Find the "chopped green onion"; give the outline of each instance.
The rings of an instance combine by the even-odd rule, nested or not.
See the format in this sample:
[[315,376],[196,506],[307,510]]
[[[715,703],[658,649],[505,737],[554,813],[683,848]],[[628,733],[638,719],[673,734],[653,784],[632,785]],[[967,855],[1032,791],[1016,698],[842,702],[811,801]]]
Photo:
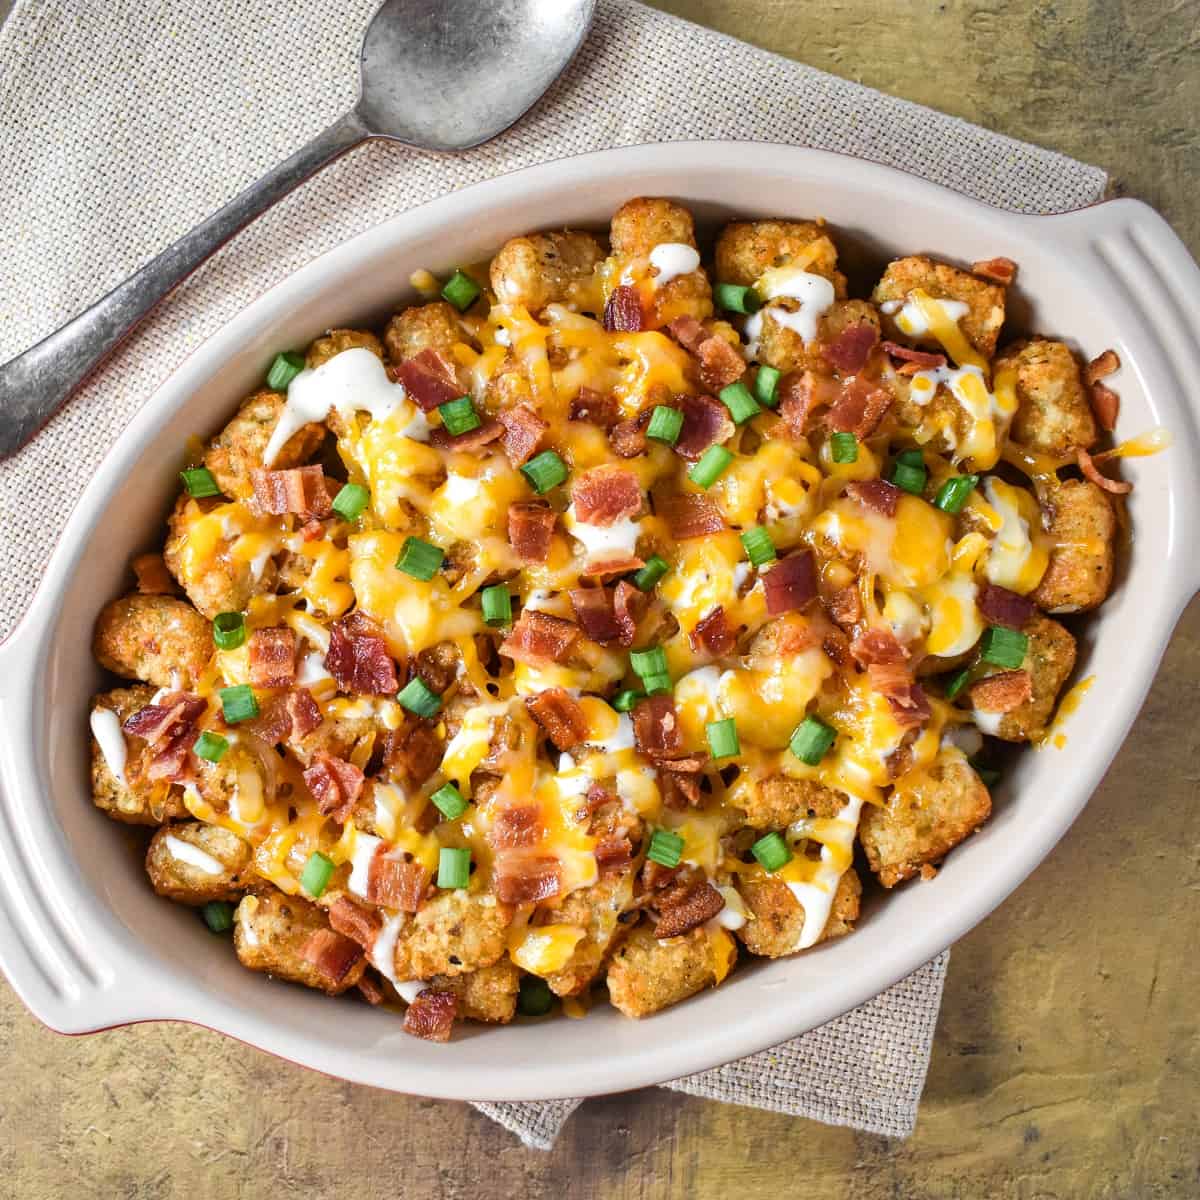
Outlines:
[[688,477],[692,482],[705,489],[710,488],[733,460],[733,454],[720,445],[711,445],[701,458],[688,472]]
[[326,889],[335,868],[333,861],[322,852],[316,850],[309,857],[302,871],[300,882],[302,890],[314,899],[319,898]]
[[831,435],[831,456],[834,463],[847,464],[856,462],[859,456],[857,439],[853,433],[845,432],[838,432]]
[[224,650],[232,650],[241,646],[246,640],[245,618],[242,612],[221,612],[213,620],[213,639],[218,648]]
[[724,310],[749,315],[758,311],[763,303],[753,288],[727,283],[718,283],[713,290],[714,299],[717,305]]
[[944,697],[947,701],[953,701],[959,694],[967,682],[971,671],[967,668],[963,668],[950,677],[945,686]]
[[517,1010],[523,1016],[542,1016],[549,1012],[553,1005],[554,996],[547,982],[542,978],[532,975],[523,975],[520,980],[517,1002]]
[[1000,626],[991,626],[984,633],[980,642],[981,658],[983,662],[1008,669],[1020,668],[1027,654],[1029,639],[1025,633]]
[[810,715],[795,729],[790,742],[790,748],[797,758],[809,765],[814,766],[818,765],[836,739],[836,730],[817,717]]
[[230,725],[259,716],[259,707],[252,688],[248,685],[237,685],[219,690],[224,720]]
[[647,853],[647,858],[669,869],[678,866],[681,859],[684,842],[684,838],[666,829],[656,829],[651,838]]
[[447,431],[451,436],[457,436],[471,431],[480,427],[481,421],[470,396],[464,396],[439,405],[438,410]]
[[739,380],[720,390],[719,397],[728,409],[735,424],[740,426],[761,412],[761,408],[744,383]]
[[641,651],[631,651],[630,656],[630,663],[635,673],[640,677],[644,678],[648,676],[663,675],[667,674],[668,670],[665,652],[662,647],[656,646],[647,650]]
[[441,566],[445,558],[445,552],[440,548],[413,536],[408,536],[403,545],[401,553],[395,565],[400,570],[414,578],[423,581],[429,581]]
[[266,384],[269,389],[276,391],[285,391],[293,380],[305,367],[305,356],[297,352],[287,351],[276,355],[267,373]]
[[732,718],[706,723],[706,736],[712,757],[716,759],[735,757],[740,754],[740,745],[735,720]]
[[218,763],[227,751],[229,746],[228,740],[220,735],[206,730],[200,734],[193,746],[193,752],[200,758],[213,763]]
[[791,861],[793,854],[785,839],[777,832],[771,832],[758,839],[750,848],[754,857],[767,872],[775,872]]
[[934,501],[935,506],[950,514],[956,514],[961,511],[970,493],[978,484],[979,476],[975,474],[961,476],[955,476],[948,479],[941,485]]
[[456,820],[466,811],[468,804],[457,788],[453,784],[447,783],[433,793],[430,797],[431,801],[447,820]]
[[1001,771],[998,769],[973,760],[969,760],[970,764],[986,787],[990,789],[998,782],[1001,776]]
[[367,488],[355,483],[346,483],[338,492],[332,503],[332,510],[345,521],[350,522],[357,520],[367,506],[370,498],[370,494]]
[[632,689],[624,689],[616,694],[611,701],[611,705],[616,711],[624,713],[630,712],[640,700],[644,698],[645,693]]
[[651,590],[669,570],[669,564],[660,556],[656,554],[645,562],[644,566],[636,572],[633,578],[634,586],[644,592]]
[[781,377],[781,371],[771,366],[760,365],[757,371],[753,386],[753,394],[759,404],[768,408],[774,408],[778,402],[778,387]]
[[920,495],[923,491],[926,483],[927,473],[924,466],[917,466],[902,462],[898,460],[893,469],[891,481],[894,485],[904,491],[914,495]]
[[470,874],[471,850],[464,848],[444,847],[440,849],[437,882],[438,887],[444,889],[462,889],[468,887]]
[[512,608],[511,595],[506,584],[495,584],[484,589],[481,594],[482,615],[486,625],[499,626],[509,624],[512,620]]
[[226,932],[232,928],[234,921],[234,905],[226,901],[212,901],[202,905],[201,914],[206,925],[210,931],[217,934]]
[[764,527],[758,526],[741,533],[740,539],[751,563],[756,567],[776,559],[777,552],[770,534]]
[[680,410],[661,405],[654,408],[646,433],[647,437],[672,446],[678,441],[683,425],[683,414]]
[[537,494],[541,495],[565,481],[569,473],[567,466],[559,455],[552,450],[546,450],[537,455],[521,467],[521,471]]
[[414,676],[397,695],[397,701],[404,708],[422,718],[429,718],[437,714],[441,707],[441,697],[430,689],[420,676]]
[[897,455],[896,461],[901,464],[913,467],[925,467],[923,452],[917,449],[909,449],[901,452]]
[[442,297],[461,312],[466,311],[481,294],[481,289],[474,280],[460,269],[456,269],[441,290]]
[[218,496],[221,492],[212,474],[207,468],[198,467],[186,469],[180,472],[180,477],[189,495],[196,499]]
[[642,683],[647,695],[667,693],[673,691],[673,687],[669,674],[662,673],[649,675],[642,678]]

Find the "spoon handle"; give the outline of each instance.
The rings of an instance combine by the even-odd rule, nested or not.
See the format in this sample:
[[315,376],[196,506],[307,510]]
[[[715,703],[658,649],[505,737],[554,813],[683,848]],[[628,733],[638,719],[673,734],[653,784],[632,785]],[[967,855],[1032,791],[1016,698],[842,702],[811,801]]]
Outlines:
[[0,367],[0,459],[9,456],[26,443],[82,383],[153,308],[239,230],[329,162],[365,140],[370,135],[356,114],[351,111],[170,246],[97,302],[37,344]]

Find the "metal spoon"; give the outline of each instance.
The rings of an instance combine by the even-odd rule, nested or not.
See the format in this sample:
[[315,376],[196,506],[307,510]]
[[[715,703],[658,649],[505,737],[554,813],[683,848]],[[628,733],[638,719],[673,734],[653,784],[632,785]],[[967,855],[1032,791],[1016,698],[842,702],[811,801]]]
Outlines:
[[22,447],[155,305],[246,224],[331,161],[371,137],[389,138],[415,147],[443,151],[464,150],[490,140],[516,122],[551,85],[581,46],[593,16],[595,0],[385,0],[366,29],[360,53],[360,95],[356,107],[93,305],[35,346],[0,367],[0,459]]

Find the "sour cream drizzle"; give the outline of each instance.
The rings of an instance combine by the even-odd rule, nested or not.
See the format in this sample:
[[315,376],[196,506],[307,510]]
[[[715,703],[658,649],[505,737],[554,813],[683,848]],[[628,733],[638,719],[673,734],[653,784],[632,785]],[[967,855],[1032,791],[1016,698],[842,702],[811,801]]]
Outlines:
[[125,770],[127,759],[127,747],[118,718],[112,710],[102,707],[96,707],[90,714],[90,726],[107,767],[117,781],[122,785],[126,784]]
[[215,876],[223,874],[225,870],[224,865],[214,857],[192,844],[168,834],[164,840],[166,847],[172,858],[185,863],[206,874]]
[[700,255],[694,247],[680,243],[662,243],[655,246],[649,256],[650,264],[659,271],[654,280],[655,289],[664,287],[675,278],[692,273],[700,267]]
[[[752,358],[756,356],[765,316],[768,312],[776,323],[797,333],[806,345],[816,339],[819,321],[836,299],[833,284],[826,277],[794,268],[778,268],[767,271],[756,284],[756,290],[767,303],[759,312],[747,318],[745,325],[745,334],[749,344],[746,348],[747,355]],[[787,298],[799,301],[800,308],[793,312],[769,301]]]
[[799,951],[813,946],[823,933],[828,921],[839,881],[852,860],[854,839],[863,802],[862,798],[851,795],[846,803],[830,821],[821,822],[827,841],[823,841],[817,872],[812,880],[801,882],[788,882],[789,889],[804,910],[805,918],[801,933],[794,950]]

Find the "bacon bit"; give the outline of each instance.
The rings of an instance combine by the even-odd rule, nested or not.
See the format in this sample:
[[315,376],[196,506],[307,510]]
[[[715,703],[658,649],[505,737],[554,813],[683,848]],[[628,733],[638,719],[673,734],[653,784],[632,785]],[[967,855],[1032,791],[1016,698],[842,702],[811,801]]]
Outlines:
[[996,257],[990,259],[978,261],[972,264],[971,272],[980,277],[1005,286],[1011,285],[1017,275],[1018,265],[1012,260],[1005,257]]
[[1085,370],[1085,380],[1090,385],[1106,378],[1120,369],[1121,363],[1119,357],[1112,348],[1106,350],[1089,362]]
[[582,633],[580,627],[572,621],[535,610],[524,610],[499,648],[499,653],[514,660],[539,665],[548,662],[563,663]]
[[377,1006],[383,1003],[385,996],[381,986],[370,974],[364,973],[356,985],[357,989],[367,1003],[372,1006]]
[[689,884],[682,884],[665,893],[658,901],[659,917],[654,930],[655,938],[667,938],[681,935],[715,917],[726,905],[720,892],[706,880],[697,880]]
[[622,284],[614,288],[606,303],[602,320],[603,328],[608,332],[636,332],[644,329],[644,316],[639,295],[634,287]]
[[595,816],[598,812],[607,806],[618,804],[619,798],[615,793],[603,785],[593,781],[589,786],[582,805],[576,815],[578,820],[583,821]]
[[549,426],[528,404],[519,404],[498,414],[498,419],[504,428],[503,448],[513,467],[518,468],[533,456]]
[[291,723],[290,734],[291,738],[302,738],[317,728],[322,720],[322,715],[310,691],[305,688],[298,688],[289,693],[285,700],[286,711]]
[[974,709],[988,712],[1009,713],[1033,697],[1032,677],[1027,670],[1019,669],[997,673],[976,682],[967,691]]
[[586,470],[574,480],[571,494],[576,519],[584,523],[603,527],[611,525],[622,519],[634,516],[643,507],[643,495],[636,475],[628,469],[615,464],[608,464]]
[[609,434],[609,439],[615,454],[623,458],[631,458],[645,453],[648,445],[646,433],[653,412],[653,408],[648,408],[636,417],[621,421],[614,425]]
[[315,540],[323,536],[325,529],[324,523],[320,520],[314,518],[303,525],[299,531],[303,540],[307,542]]
[[335,984],[340,983],[363,955],[363,950],[355,941],[331,929],[320,929],[312,933],[303,946],[301,953],[303,959],[315,967],[326,979]]
[[666,493],[655,497],[655,505],[658,515],[665,520],[672,538],[678,541],[687,540],[722,531],[726,528],[725,521],[714,499],[699,493]]
[[144,739],[151,748],[155,747],[188,732],[207,706],[203,699],[186,692],[175,692],[162,697],[159,703],[145,706],[134,713],[123,722],[124,732]]
[[719,657],[727,654],[732,650],[735,643],[735,634],[729,625],[723,606],[718,605],[703,617],[689,634],[689,641],[694,651],[702,648],[713,656]]
[[1011,590],[989,583],[980,590],[977,599],[977,605],[981,613],[993,623],[1017,629],[1023,628],[1034,615],[1035,608],[1030,600]]
[[546,833],[541,808],[536,804],[510,804],[498,810],[492,827],[488,834],[488,842],[493,848],[510,850],[515,848],[532,846],[542,840]]
[[890,630],[876,629],[867,629],[855,637],[850,647],[851,653],[860,666],[866,669],[879,664],[893,665],[905,663],[909,657],[909,653]]
[[1120,400],[1118,395],[1104,384],[1097,381],[1090,384],[1090,399],[1092,409],[1101,428],[1106,431],[1112,431],[1115,427],[1119,413]]
[[295,679],[295,662],[297,643],[295,632],[286,625],[253,630],[248,641],[248,651],[250,682],[254,688],[271,689],[290,687]]
[[602,393],[586,386],[581,386],[577,395],[571,402],[569,409],[569,419],[587,422],[606,429],[615,424],[618,418],[618,409],[615,397],[610,393]]
[[377,914],[343,895],[338,897],[330,907],[328,913],[330,924],[335,931],[349,938],[367,950],[371,949],[382,927],[382,921]]
[[700,378],[704,386],[716,393],[740,379],[747,369],[746,363],[739,351],[723,338],[713,335],[701,342],[695,352],[700,364]]
[[866,438],[874,432],[893,403],[894,397],[890,391],[856,375],[842,384],[841,392],[826,414],[825,422],[828,428],[835,432],[850,432],[860,439]]
[[658,779],[664,803],[670,809],[680,811],[701,805],[703,801],[700,773],[707,761],[706,757],[698,754],[658,762]]
[[818,376],[809,371],[793,372],[784,375],[779,384],[779,413],[792,435],[797,438],[805,436],[810,422],[818,410],[836,402],[841,392],[838,382],[825,375]]
[[[914,754],[911,744],[906,741],[888,754],[884,760],[888,778],[894,781],[911,769],[914,759]],[[910,732],[905,738],[912,738],[916,734]]]
[[830,625],[823,633],[821,645],[824,652],[837,666],[844,670],[849,668],[853,660],[850,650],[849,640],[844,632],[835,626]]
[[901,728],[906,730],[920,727],[931,717],[932,711],[929,701],[922,687],[914,682],[907,667],[896,663],[872,663],[867,667],[868,677],[872,688],[887,698],[893,717]]
[[345,823],[352,813],[354,805],[362,792],[364,784],[364,773],[352,763],[318,750],[311,765],[303,771],[304,782],[316,801],[319,813],[331,816],[340,823]]
[[444,426],[439,426],[430,431],[430,444],[442,449],[463,452],[474,452],[495,441],[505,434],[505,427],[495,419],[487,418],[482,421],[479,427],[455,436],[450,435]]
[[132,565],[136,578],[137,591],[142,594],[174,594],[181,590],[167,569],[162,554],[148,553],[134,557]]
[[649,602],[648,597],[633,585],[622,579],[616,585],[613,598],[614,617],[619,631],[618,640],[622,646],[632,646],[635,639],[637,622],[644,614]]
[[822,592],[822,602],[831,619],[839,626],[846,628],[851,627],[861,620],[863,613],[861,594],[856,584],[851,584],[841,588]]
[[631,865],[633,856],[632,846],[627,836],[611,835],[603,838],[595,845],[594,853],[599,874],[603,876],[622,872]]
[[586,715],[580,705],[564,688],[555,687],[526,698],[526,707],[534,719],[560,751],[567,751],[585,742],[589,731]]
[[569,595],[576,617],[584,632],[590,639],[602,645],[623,640],[623,628],[614,612],[614,596],[604,587],[570,589]]
[[250,472],[255,501],[260,511],[265,514],[280,515],[288,513],[305,514],[311,517],[320,518],[328,516],[332,510],[332,504],[322,468],[316,465],[280,470],[255,469]]
[[395,372],[410,398],[425,412],[429,412],[441,405],[463,396],[463,391],[456,379],[453,364],[437,350],[426,348],[413,357],[403,360],[396,368]]
[[458,1000],[455,993],[428,988],[419,993],[406,1012],[403,1026],[406,1033],[422,1039],[442,1043],[449,1041],[458,1009]]
[[1087,479],[1109,493],[1116,494],[1126,494],[1132,491],[1132,483],[1111,479],[1101,474],[1087,450],[1081,446],[1076,448],[1076,458],[1081,471]]
[[670,322],[666,327],[667,331],[680,345],[693,354],[697,353],[701,344],[707,339],[709,335],[699,320],[690,316],[682,316]]
[[823,354],[826,360],[844,374],[853,374],[862,370],[868,362],[871,352],[879,338],[878,330],[872,323],[863,321],[855,323],[843,328],[833,340],[823,346]]
[[329,647],[325,655],[324,664],[343,692],[368,695],[392,695],[399,689],[399,683],[395,664],[388,654],[385,639],[368,630],[375,628],[365,619],[353,614],[331,625]]
[[920,369],[936,369],[947,365],[947,359],[943,354],[924,351],[906,346],[890,341],[883,341],[882,346],[883,350],[892,358],[916,365]]
[[380,845],[369,863],[366,895],[368,900],[378,905],[412,914],[419,911],[431,878],[429,870],[417,862],[391,857]]
[[556,858],[518,851],[498,855],[495,862],[493,878],[495,894],[503,904],[531,904],[557,896],[561,891],[561,866]]
[[697,461],[711,445],[723,443],[733,436],[736,428],[726,407],[710,396],[681,395],[675,398],[675,406],[682,412],[683,420],[679,437],[674,448],[677,454],[690,461]]
[[519,559],[525,563],[542,563],[547,560],[551,547],[557,518],[555,512],[547,502],[538,500],[516,502],[510,505],[508,515],[508,534],[509,540]]
[[299,688],[282,695],[268,697],[262,706],[259,717],[253,720],[251,727],[256,736],[271,745],[284,741],[297,742],[318,727],[322,720],[321,712],[308,689]]
[[457,677],[460,663],[460,652],[451,642],[443,642],[425,648],[417,655],[414,665],[414,674],[418,676],[428,685],[431,690],[440,694],[448,690]]
[[385,742],[383,756],[384,767],[393,779],[409,789],[419,788],[433,773],[440,764],[444,750],[443,744],[432,725],[419,722],[389,733]]
[[895,485],[880,479],[871,479],[863,481],[852,481],[846,486],[845,493],[849,498],[882,515],[890,518],[896,515],[901,492]]
[[817,596],[817,584],[815,563],[812,553],[806,549],[786,556],[762,576],[768,614],[773,616],[803,608]]
[[635,741],[639,750],[650,757],[658,759],[672,758],[679,754],[682,745],[679,721],[672,696],[668,694],[657,694],[639,701],[632,713]]

